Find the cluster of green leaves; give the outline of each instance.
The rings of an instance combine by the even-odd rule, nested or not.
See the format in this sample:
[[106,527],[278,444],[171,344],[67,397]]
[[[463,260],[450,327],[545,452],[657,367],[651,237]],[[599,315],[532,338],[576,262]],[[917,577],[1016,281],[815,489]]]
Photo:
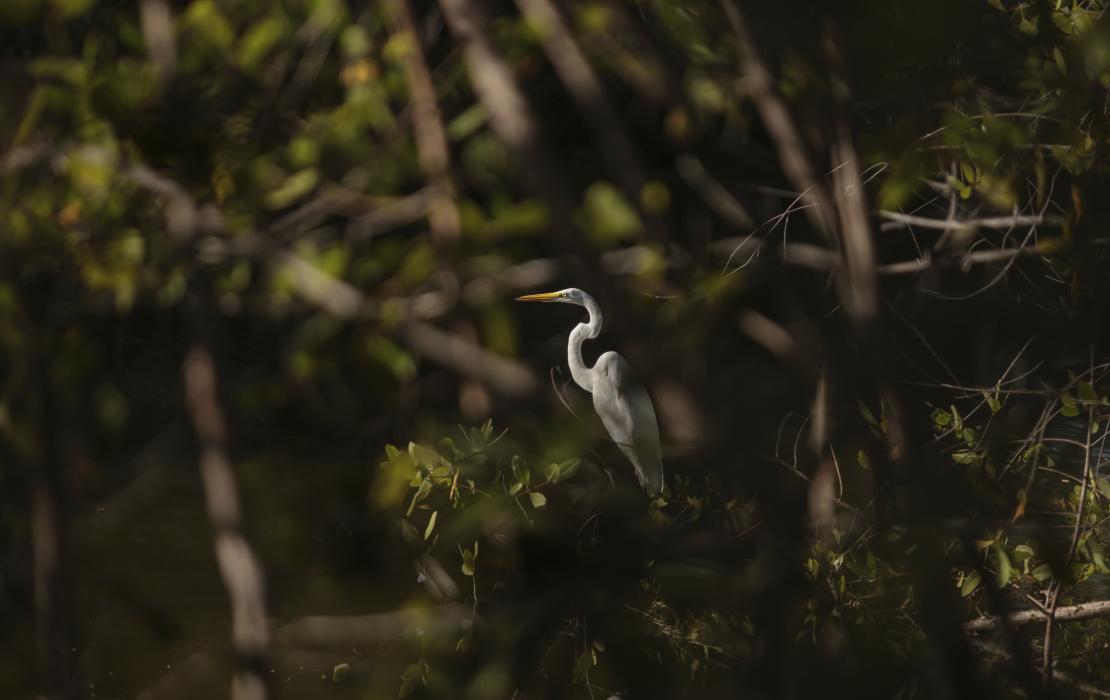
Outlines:
[[[954,581],[963,597],[977,599],[985,573],[992,574],[994,587],[1042,597],[1059,578],[1074,586],[1110,572],[1105,553],[1110,540],[1110,530],[1105,526],[1110,515],[1110,481],[1099,475],[1101,447],[1109,400],[1098,393],[1088,378],[1072,377],[1067,388],[1055,395],[1050,422],[1013,451],[1001,451],[989,441],[992,423],[1008,400],[1006,393],[997,386],[993,392],[984,391],[978,406],[963,417],[955,405],[935,409],[932,416],[938,439],[948,439],[952,445],[951,458],[961,469],[969,488],[985,491],[1000,489],[1013,514],[1006,523],[980,536],[976,541],[979,562],[976,568],[957,568]],[[1046,541],[1040,528],[1025,526],[1027,519],[1041,520],[1045,517],[1059,517],[1070,536],[1074,528],[1075,554],[1068,560],[1069,541]],[[972,418],[984,405],[989,409],[975,425]]]
[[[600,512],[578,510],[574,504],[585,490],[596,494],[615,489],[608,476],[574,458],[549,463],[541,469],[512,450],[501,450],[507,430],[496,434],[489,420],[481,426],[462,430],[462,442],[445,437],[432,446],[412,442],[403,450],[389,444],[369,498],[374,508],[400,514],[397,522],[401,538],[413,556],[449,557],[459,563],[452,570],[471,580],[472,604],[486,615],[497,616],[497,600],[513,587],[519,574],[514,542],[527,529],[565,538],[568,531],[577,531],[580,555],[591,549],[589,532]],[[727,668],[723,644],[739,644],[734,627],[751,630],[742,616],[726,624],[721,613],[710,606],[697,610],[679,610],[668,600],[672,592],[688,589],[691,585],[710,586],[717,573],[694,571],[684,564],[653,564],[638,585],[640,595],[627,601],[637,617],[639,638],[645,646],[658,646],[688,668],[692,676],[705,676],[711,668]],[[713,497],[714,482],[699,483],[678,473],[666,495],[649,502],[650,520],[657,526],[720,528],[729,537],[742,537],[757,526],[754,513],[743,503]],[[571,673],[573,683],[589,685],[593,674],[608,672],[603,664],[606,641],[590,633],[573,612],[552,633],[556,640],[565,635],[577,645]],[[431,662],[423,655],[401,674],[401,695],[409,694],[417,683],[430,683]],[[454,649],[464,655],[473,648],[477,624],[467,628]],[[632,497],[641,498],[638,490],[628,484]],[[496,630],[485,629],[486,635],[496,635]]]
[[[409,543],[426,542],[433,549],[437,541],[433,535],[439,511],[431,506],[446,497],[447,505],[454,509],[464,508],[474,499],[508,498],[519,507],[521,513],[528,518],[525,502],[535,511],[547,505],[547,494],[555,485],[573,478],[581,462],[575,458],[549,464],[543,471],[543,476],[533,479],[533,468],[515,454],[506,466],[491,459],[489,450],[502,439],[507,431],[493,437],[492,421],[487,421],[480,427],[463,429],[464,444],[460,448],[449,436],[441,439],[436,448],[410,442],[405,452],[392,445],[385,446],[387,460],[380,464],[381,474],[372,496],[375,507],[386,509],[396,507],[408,488],[413,491],[400,528]],[[430,512],[423,538],[409,519],[415,511]]]

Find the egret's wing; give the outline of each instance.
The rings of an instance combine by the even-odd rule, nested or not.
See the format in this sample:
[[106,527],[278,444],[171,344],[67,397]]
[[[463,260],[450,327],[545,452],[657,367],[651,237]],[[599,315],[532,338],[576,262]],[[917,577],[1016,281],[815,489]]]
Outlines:
[[642,385],[635,377],[628,363],[616,352],[607,352],[601,356],[593,369],[593,400],[595,408],[609,434],[631,461],[641,484],[648,493],[654,495],[662,491],[663,483],[663,471],[658,424],[651,399]]

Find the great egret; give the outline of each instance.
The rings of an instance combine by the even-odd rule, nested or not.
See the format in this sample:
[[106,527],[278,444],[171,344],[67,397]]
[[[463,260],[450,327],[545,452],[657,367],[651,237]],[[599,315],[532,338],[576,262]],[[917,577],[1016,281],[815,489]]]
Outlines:
[[603,318],[599,305],[588,293],[576,288],[569,288],[560,291],[519,296],[517,301],[569,303],[584,307],[590,316],[588,322],[578,324],[570,333],[568,345],[568,362],[573,379],[584,390],[591,393],[595,410],[609,434],[631,462],[642,487],[651,495],[658,495],[663,489],[663,468],[661,458],[658,424],[651,399],[641,384],[636,380],[628,363],[617,352],[609,351],[602,354],[593,367],[588,367],[583,360],[581,351],[584,340],[596,338],[602,330]]

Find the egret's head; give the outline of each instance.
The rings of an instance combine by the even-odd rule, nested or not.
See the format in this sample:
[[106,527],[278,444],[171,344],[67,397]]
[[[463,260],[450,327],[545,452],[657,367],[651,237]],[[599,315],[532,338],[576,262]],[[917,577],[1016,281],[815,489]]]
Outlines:
[[585,305],[586,294],[582,290],[575,288],[568,288],[559,291],[526,295],[517,297],[517,301],[552,302],[570,303],[580,305]]

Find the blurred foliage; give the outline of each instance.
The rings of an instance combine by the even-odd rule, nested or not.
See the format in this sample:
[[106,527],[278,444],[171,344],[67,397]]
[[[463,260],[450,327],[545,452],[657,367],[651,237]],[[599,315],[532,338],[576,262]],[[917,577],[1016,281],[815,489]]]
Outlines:
[[[1103,0],[942,0],[938,2],[739,3],[820,178],[832,182],[836,119],[844,119],[858,152],[880,269],[881,329],[896,408],[841,308],[830,270],[800,266],[783,245],[822,246],[760,114],[724,6],[663,0],[554,3],[601,91],[590,95],[553,66],[543,26],[513,3],[473,3],[494,54],[520,86],[547,162],[522,162],[472,75],[471,47],[452,31],[439,4],[319,0],[5,0],[0,10],[0,378],[0,697],[30,697],[46,687],[36,671],[33,488],[44,473],[61,475],[76,682],[87,696],[211,697],[225,693],[230,665],[227,604],[211,549],[180,380],[190,299],[206,304],[249,538],[264,565],[274,627],[314,615],[357,617],[394,611],[413,616],[391,637],[361,644],[275,645],[269,667],[277,697],[546,697],[1011,696],[1040,694],[1044,623],[968,636],[960,625],[992,614],[1108,598],[1110,481],[1101,474],[1108,421],[1107,341],[1110,31]],[[513,308],[515,294],[569,286],[586,287],[606,308],[606,333],[587,352],[618,348],[646,379],[662,422],[668,488],[660,499],[645,498],[564,371],[564,340],[579,311]],[[1053,642],[1061,693],[1107,684],[1108,621],[1059,621]],[[444,173],[427,164],[428,129],[412,61],[428,73],[448,151]],[[457,237],[438,235],[430,221],[442,195],[458,217]],[[818,383],[827,395],[825,439],[810,445]],[[913,447],[912,473],[901,471],[900,440]],[[629,142],[630,161],[613,162],[615,140]],[[581,105],[606,104],[613,124]],[[847,107],[836,96],[841,79],[852,91]],[[393,13],[411,11],[415,35]]]

